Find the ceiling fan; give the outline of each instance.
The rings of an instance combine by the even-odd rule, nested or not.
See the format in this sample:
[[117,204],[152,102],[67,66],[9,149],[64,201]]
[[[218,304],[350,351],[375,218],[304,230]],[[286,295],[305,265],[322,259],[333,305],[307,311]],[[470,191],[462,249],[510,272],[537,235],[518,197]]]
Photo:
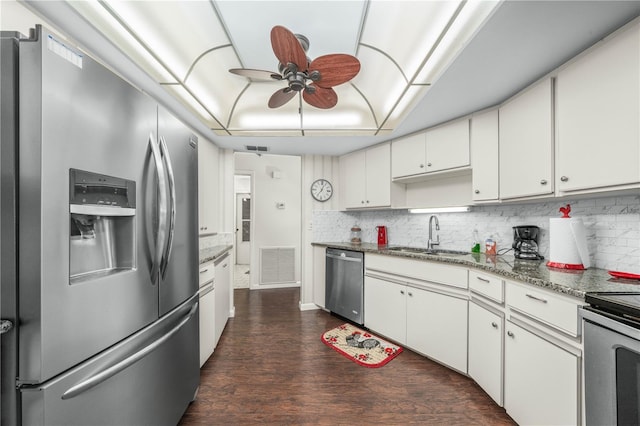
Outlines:
[[254,79],[282,80],[287,82],[287,87],[276,91],[269,100],[268,104],[269,108],[277,108],[284,105],[300,92],[307,103],[317,108],[328,109],[336,105],[338,99],[333,87],[348,81],[357,75],[360,69],[360,63],[358,59],[348,54],[330,54],[319,57],[312,61],[307,57],[306,52],[309,47],[309,41],[305,36],[293,33],[283,26],[274,26],[271,31],[271,42],[273,50],[279,62],[278,66],[279,72],[240,68],[228,69],[231,73]]

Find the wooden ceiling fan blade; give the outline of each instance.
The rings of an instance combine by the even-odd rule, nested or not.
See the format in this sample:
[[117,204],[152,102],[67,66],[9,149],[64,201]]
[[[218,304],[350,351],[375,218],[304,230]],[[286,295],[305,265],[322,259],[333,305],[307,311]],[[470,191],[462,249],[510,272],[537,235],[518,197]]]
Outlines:
[[323,88],[313,84],[309,86],[315,88],[312,94],[311,91],[305,89],[303,92],[303,99],[309,104],[315,107],[322,109],[329,109],[335,106],[337,103],[338,98],[336,93],[333,89],[329,88]]
[[295,96],[296,92],[286,87],[275,92],[271,97],[268,102],[269,108],[277,108],[284,105],[288,102]]
[[279,73],[270,71],[262,70],[251,69],[237,68],[229,69],[229,72],[237,75],[257,80],[282,80],[282,77]]
[[303,72],[307,70],[308,66],[306,54],[299,41],[293,33],[283,26],[275,26],[271,31],[271,41],[273,50],[279,62],[286,67],[288,63],[293,63],[298,67],[298,71]]
[[315,81],[315,84],[324,88],[330,88],[346,82],[350,80],[358,74],[360,70],[360,63],[358,59],[351,55],[345,54],[329,54],[317,58],[309,64],[309,68],[310,74],[317,70],[320,74],[320,79]]

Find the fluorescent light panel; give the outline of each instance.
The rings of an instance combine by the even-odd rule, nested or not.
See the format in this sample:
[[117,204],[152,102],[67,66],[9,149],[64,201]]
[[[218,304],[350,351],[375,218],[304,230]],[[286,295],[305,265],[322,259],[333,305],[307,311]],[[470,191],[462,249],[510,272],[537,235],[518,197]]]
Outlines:
[[451,206],[453,207],[429,208],[421,208],[409,209],[409,213],[416,214],[451,213],[464,212],[468,212],[472,209],[468,206]]

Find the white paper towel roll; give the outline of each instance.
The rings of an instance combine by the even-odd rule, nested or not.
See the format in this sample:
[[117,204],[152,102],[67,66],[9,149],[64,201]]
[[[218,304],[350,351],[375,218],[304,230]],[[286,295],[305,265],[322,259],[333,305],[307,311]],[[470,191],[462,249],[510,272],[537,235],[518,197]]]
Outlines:
[[581,218],[550,218],[550,252],[548,266],[563,267],[569,269],[581,269],[590,267],[590,262],[587,244],[585,228]]

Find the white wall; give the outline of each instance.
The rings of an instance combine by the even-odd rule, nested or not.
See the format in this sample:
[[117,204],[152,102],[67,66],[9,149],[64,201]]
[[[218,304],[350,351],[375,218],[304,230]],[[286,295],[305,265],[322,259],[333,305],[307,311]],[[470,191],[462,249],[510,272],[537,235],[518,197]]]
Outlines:
[[[253,189],[252,198],[253,202],[254,224],[251,259],[252,270],[251,277],[251,288],[264,288],[269,286],[259,285],[260,249],[264,247],[294,247],[296,252],[295,259],[295,280],[298,284],[301,279],[301,172],[301,158],[297,156],[287,156],[263,154],[259,156],[252,153],[235,153],[235,170],[249,171],[253,172]],[[277,203],[284,203],[284,209],[277,208]]]
[[[315,211],[330,211],[339,209],[339,157],[313,155],[304,155],[302,159],[302,255],[302,282],[300,296],[300,308],[304,310],[318,308],[313,302],[313,248],[311,244],[314,240],[313,219]],[[332,183],[334,194],[327,202],[319,202],[313,199],[310,193],[311,184],[318,178],[323,178]]]

